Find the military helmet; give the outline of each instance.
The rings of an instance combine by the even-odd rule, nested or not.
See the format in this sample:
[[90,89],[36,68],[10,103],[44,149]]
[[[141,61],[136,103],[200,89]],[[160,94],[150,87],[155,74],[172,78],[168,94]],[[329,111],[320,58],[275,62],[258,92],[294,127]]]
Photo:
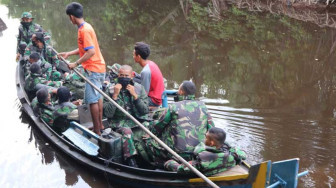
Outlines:
[[119,74],[119,70],[121,66],[120,64],[116,63],[111,66],[107,66],[108,70],[109,69],[114,73],[118,75]]
[[29,12],[23,12],[21,16],[21,18],[33,18],[31,13]]

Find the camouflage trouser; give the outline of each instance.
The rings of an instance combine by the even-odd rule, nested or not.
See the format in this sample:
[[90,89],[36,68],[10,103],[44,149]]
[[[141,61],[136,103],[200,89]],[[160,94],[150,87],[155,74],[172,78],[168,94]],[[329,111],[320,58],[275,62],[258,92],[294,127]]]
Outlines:
[[133,137],[133,133],[131,129],[130,128],[120,127],[122,128],[118,128],[116,132],[120,133],[122,136],[122,142],[123,154],[124,160],[135,155],[137,155],[137,152],[135,148]]
[[[178,163],[177,161],[173,160],[170,160],[166,161],[164,165],[164,169],[168,170],[169,171],[182,172],[187,173],[192,171],[186,166],[186,165]],[[188,163],[196,168],[198,167],[197,163],[195,162],[197,161],[188,161]]]
[[170,156],[167,151],[163,148],[153,139],[149,137],[142,139],[142,141],[137,141],[136,143],[136,147],[142,158],[154,166],[161,167],[163,167],[164,162],[170,158]]
[[84,93],[85,87],[77,87],[70,83],[65,83],[64,86],[68,87],[68,88],[72,93],[72,98],[73,100],[84,99]]
[[[136,142],[136,147],[143,159],[155,166],[164,168],[163,167],[164,164],[167,160],[174,159],[173,155],[169,153],[166,149],[159,145],[159,143],[152,138],[148,136],[147,136],[141,140],[143,141],[141,142]],[[192,160],[192,155],[191,155],[187,153],[183,153],[177,152],[178,156],[179,155],[187,161]],[[174,151],[174,148],[170,148],[173,149]]]

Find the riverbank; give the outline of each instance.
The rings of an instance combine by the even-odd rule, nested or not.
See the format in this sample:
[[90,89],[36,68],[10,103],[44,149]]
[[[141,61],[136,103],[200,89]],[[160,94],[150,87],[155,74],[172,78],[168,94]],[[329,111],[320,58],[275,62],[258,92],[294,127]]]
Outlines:
[[[252,0],[195,0],[193,1],[205,6],[209,7],[208,8],[209,15],[217,19],[221,19],[225,16],[225,12],[229,7],[233,5],[241,9],[246,9],[253,12],[268,12],[274,14],[284,15],[294,19],[307,22],[311,22],[321,27],[327,27],[336,28],[336,1],[332,3],[328,1],[322,0],[277,0],[273,1],[269,0],[262,0],[260,1]],[[181,6],[183,5],[182,0],[180,0]]]

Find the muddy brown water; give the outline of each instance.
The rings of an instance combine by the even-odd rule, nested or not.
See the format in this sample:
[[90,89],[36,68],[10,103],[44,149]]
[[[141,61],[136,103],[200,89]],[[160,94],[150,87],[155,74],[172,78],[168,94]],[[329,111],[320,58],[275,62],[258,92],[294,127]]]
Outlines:
[[[336,31],[331,28],[321,28],[311,23],[299,21],[284,16],[265,13],[250,12],[232,7],[227,8],[220,18],[214,16],[210,9],[195,4],[193,8],[181,7],[180,1],[170,1],[148,0],[142,1],[131,0],[127,1],[84,1],[86,21],[93,25],[98,36],[104,58],[108,64],[118,63],[132,65],[137,72],[142,69],[132,61],[132,49],[135,41],[145,41],[151,45],[152,52],[150,58],[159,64],[164,76],[168,81],[168,88],[175,89],[184,80],[192,79],[198,88],[197,96],[206,102],[217,126],[223,127],[228,134],[228,140],[246,151],[248,155],[248,162],[252,164],[267,160],[277,161],[292,158],[300,158],[300,171],[309,170],[310,174],[300,179],[298,187],[336,187],[335,179],[336,103],[335,51]],[[33,124],[21,110],[21,105],[16,96],[15,81],[15,60],[16,35],[20,16],[23,11],[31,11],[36,21],[51,33],[54,46],[59,51],[66,51],[76,48],[76,27],[72,25],[64,12],[67,2],[47,0],[43,1],[0,1],[0,18],[7,24],[7,29],[0,32],[0,48],[2,67],[0,75],[1,85],[1,128],[3,134],[0,138],[0,187],[115,187],[112,182],[107,182],[104,177],[98,176],[79,165],[52,146],[35,128]]]

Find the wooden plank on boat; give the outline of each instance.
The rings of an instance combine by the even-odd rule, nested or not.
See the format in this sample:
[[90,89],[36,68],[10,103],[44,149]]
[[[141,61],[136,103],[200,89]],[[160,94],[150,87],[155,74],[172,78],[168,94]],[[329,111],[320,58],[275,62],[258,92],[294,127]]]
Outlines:
[[72,142],[86,153],[92,156],[97,156],[98,154],[98,152],[99,146],[93,143],[85,137],[82,135],[78,133],[72,128],[71,127],[64,132],[62,134]]
[[[217,174],[213,176],[209,177],[208,178],[213,181],[229,181],[241,179],[247,179],[249,175],[247,170],[239,165],[236,166],[224,172]],[[194,179],[189,179],[189,182],[204,182],[204,180],[200,178],[192,178]]]

